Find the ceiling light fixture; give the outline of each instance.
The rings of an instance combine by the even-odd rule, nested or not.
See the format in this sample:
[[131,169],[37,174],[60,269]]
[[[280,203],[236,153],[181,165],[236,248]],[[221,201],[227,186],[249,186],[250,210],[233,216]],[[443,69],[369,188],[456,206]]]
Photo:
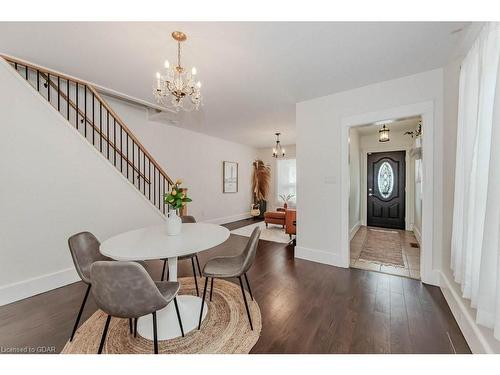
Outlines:
[[285,155],[285,149],[281,146],[279,138],[280,134],[278,131],[276,134],[275,132],[276,138],[276,144],[274,148],[273,149],[273,157],[276,158],[284,157]]
[[389,134],[390,130],[386,127],[386,124],[384,124],[382,128],[379,131],[379,142],[386,142],[390,140],[389,138]]
[[198,110],[201,104],[201,82],[196,80],[197,71],[194,66],[190,72],[186,72],[184,68],[181,64],[181,43],[188,39],[186,34],[179,31],[173,31],[172,38],[178,42],[177,65],[173,66],[166,60],[164,66],[166,69],[166,74],[161,76],[160,72],[156,72],[156,85],[153,91],[156,101],[161,104],[177,111],[182,110],[187,111]]

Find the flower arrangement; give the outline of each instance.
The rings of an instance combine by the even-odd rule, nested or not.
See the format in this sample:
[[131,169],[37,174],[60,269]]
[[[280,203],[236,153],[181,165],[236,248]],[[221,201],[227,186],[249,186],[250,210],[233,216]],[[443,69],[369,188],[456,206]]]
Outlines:
[[179,186],[183,183],[181,179],[177,179],[172,187],[170,192],[164,194],[164,202],[170,206],[173,209],[177,210],[183,207],[186,203],[193,202],[187,195],[186,191]]
[[292,194],[280,194],[279,196],[284,202],[284,208],[286,209],[288,206],[288,202],[296,195]]
[[279,198],[280,197],[284,202],[284,203],[288,203],[290,200],[291,199],[295,196],[294,194],[290,194],[284,195],[286,194],[280,194]]

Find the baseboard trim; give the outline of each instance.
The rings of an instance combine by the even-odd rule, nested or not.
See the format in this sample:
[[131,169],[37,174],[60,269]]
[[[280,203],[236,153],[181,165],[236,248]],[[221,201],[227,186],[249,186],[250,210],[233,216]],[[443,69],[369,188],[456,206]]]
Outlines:
[[0,287],[0,306],[1,306],[27,298],[45,292],[70,284],[79,280],[78,275],[74,267],[71,267],[63,270],[10,284]]
[[421,246],[421,233],[419,229],[418,230],[417,226],[413,225],[413,228],[412,229],[414,233],[416,239],[420,246]]
[[236,221],[245,219],[253,217],[248,213],[243,213],[241,214],[224,217],[216,218],[207,220],[203,220],[203,222],[217,224],[224,224]]
[[461,330],[473,354],[481,353],[494,354],[495,350],[490,345],[487,339],[478,325],[469,307],[466,306],[462,297],[457,293],[448,277],[440,270],[441,290],[459,327]]
[[361,226],[361,221],[356,222],[350,231],[350,239],[351,241]]
[[337,254],[333,254],[332,252],[322,250],[306,248],[301,246],[295,246],[295,258],[311,261],[318,263],[326,264],[330,265],[344,268],[348,268],[349,264],[342,260],[341,256]]

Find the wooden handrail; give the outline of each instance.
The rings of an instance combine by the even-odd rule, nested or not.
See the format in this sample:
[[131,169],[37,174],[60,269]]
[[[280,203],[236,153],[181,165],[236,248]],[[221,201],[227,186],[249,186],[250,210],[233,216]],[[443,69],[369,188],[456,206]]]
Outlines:
[[[80,116],[85,119],[85,122],[91,125],[94,131],[96,131],[104,140],[110,146],[118,153],[121,159],[125,159],[126,163],[130,165],[135,172],[142,178],[143,178],[146,183],[150,184],[150,181],[146,177],[119,149],[109,140],[107,136],[102,133],[98,127],[89,119],[81,109],[77,107],[75,103],[62,91],[61,92],[60,88],[44,73],[39,74],[51,85],[64,100],[68,102],[71,107],[76,111],[77,111]],[[88,86],[85,85],[84,88]]]
[[26,69],[30,68],[34,70],[46,73],[50,75],[59,76],[59,77],[88,87],[89,89],[99,101],[108,111],[116,121],[125,131],[132,140],[136,143],[139,148],[149,159],[159,172],[169,183],[173,185],[173,181],[151,155],[116,113],[111,108],[92,85],[85,81],[45,68],[40,67],[19,59],[13,57],[0,54],[2,58],[9,62],[18,64],[26,67]]

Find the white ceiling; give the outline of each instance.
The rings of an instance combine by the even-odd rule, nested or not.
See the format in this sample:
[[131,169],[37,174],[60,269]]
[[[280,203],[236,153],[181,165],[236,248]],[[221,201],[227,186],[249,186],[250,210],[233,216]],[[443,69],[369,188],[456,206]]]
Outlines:
[[188,33],[188,41],[184,44],[183,59],[186,66],[196,65],[203,85],[204,106],[200,112],[180,115],[178,126],[258,147],[271,147],[274,143],[274,132],[281,131],[283,145],[295,143],[295,103],[304,100],[440,67],[448,61],[462,33],[453,31],[466,27],[468,23],[450,22],[365,23],[317,22],[226,23],[206,22],[202,23],[152,22],[119,23],[9,23],[0,23],[0,51],[98,84],[147,101],[153,102],[152,87],[156,71],[162,68],[164,59],[175,60],[176,46],[170,36],[171,31],[180,30]]

